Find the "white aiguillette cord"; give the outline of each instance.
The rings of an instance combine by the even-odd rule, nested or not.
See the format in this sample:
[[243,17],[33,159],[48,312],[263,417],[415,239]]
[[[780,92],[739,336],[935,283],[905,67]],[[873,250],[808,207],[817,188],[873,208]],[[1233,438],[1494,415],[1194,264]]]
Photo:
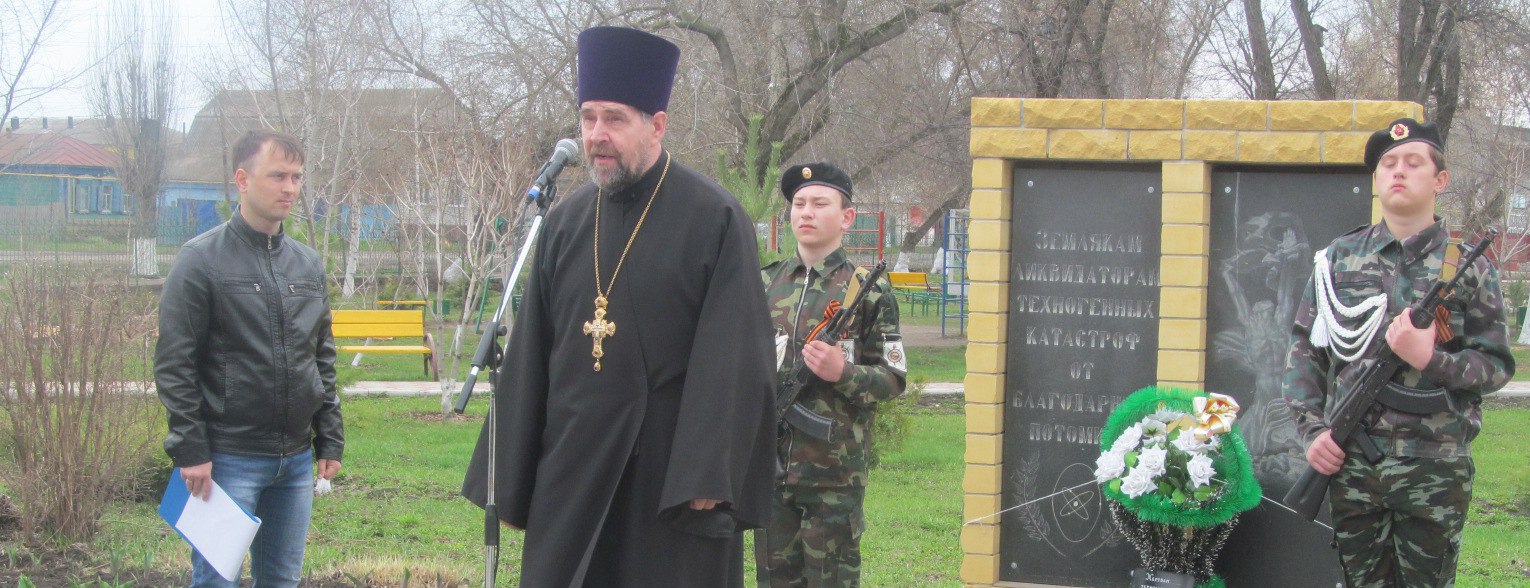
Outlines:
[[[989,514],[965,522],[963,526],[974,524],[1019,508],[1057,496],[1097,482],[1091,480],[1053,493]],[[1261,494],[1261,499],[1276,505],[1285,510],[1294,514],[1298,513],[1282,503]],[[1313,520],[1312,522],[1332,531],[1332,527],[1319,521]]]
[[[1352,362],[1362,354],[1378,330],[1386,314],[1387,297],[1385,292],[1374,295],[1353,306],[1346,306],[1338,297],[1333,287],[1330,267],[1326,248],[1314,254],[1313,280],[1315,287],[1315,305],[1317,313],[1312,326],[1309,340],[1314,346],[1330,348],[1336,356],[1346,362]],[[1365,315],[1363,323],[1356,329],[1346,329],[1335,315],[1335,310],[1349,320]]]
[[1097,484],[1093,479],[1074,486],[1060,490],[1051,494],[1045,495],[1017,505],[986,515],[970,520],[965,522],[963,526],[973,524],[1005,513],[1023,507],[1069,492],[1088,485]]

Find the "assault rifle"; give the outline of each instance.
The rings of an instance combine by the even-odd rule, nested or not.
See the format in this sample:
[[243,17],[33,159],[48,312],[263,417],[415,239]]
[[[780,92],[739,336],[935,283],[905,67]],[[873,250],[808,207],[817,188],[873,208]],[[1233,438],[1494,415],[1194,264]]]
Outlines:
[[[820,379],[803,363],[777,387],[776,401],[778,422],[794,427],[813,437],[826,442],[831,442],[832,419],[815,413],[797,401],[802,388]],[[806,343],[817,340],[837,346],[838,340],[854,319],[867,296],[886,269],[886,259],[878,262],[861,282],[861,286],[853,301],[835,311],[833,315],[811,333]]]
[[[1351,440],[1363,452],[1366,459],[1373,464],[1381,461],[1383,455],[1367,433],[1365,419],[1378,405],[1378,395],[1406,363],[1392,350],[1383,337],[1378,337],[1373,342],[1367,353],[1345,368],[1335,380],[1335,386],[1341,393],[1342,400],[1328,426],[1333,440],[1343,448]],[[1465,272],[1486,250],[1498,233],[1498,229],[1491,229],[1476,246],[1470,248],[1457,264],[1458,270],[1448,281],[1436,280],[1424,297],[1412,306],[1411,321],[1416,328],[1427,328],[1433,323],[1436,308],[1450,295]],[[1319,473],[1309,465],[1283,499],[1284,503],[1307,520],[1314,521],[1327,493],[1331,476]]]

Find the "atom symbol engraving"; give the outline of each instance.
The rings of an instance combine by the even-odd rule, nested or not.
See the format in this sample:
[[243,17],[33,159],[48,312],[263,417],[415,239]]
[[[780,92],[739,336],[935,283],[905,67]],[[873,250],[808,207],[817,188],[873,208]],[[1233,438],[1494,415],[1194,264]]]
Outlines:
[[1064,502],[1064,507],[1059,514],[1065,517],[1075,517],[1084,521],[1090,520],[1093,516],[1089,508],[1095,497],[1095,492],[1091,490],[1071,490],[1062,495]]

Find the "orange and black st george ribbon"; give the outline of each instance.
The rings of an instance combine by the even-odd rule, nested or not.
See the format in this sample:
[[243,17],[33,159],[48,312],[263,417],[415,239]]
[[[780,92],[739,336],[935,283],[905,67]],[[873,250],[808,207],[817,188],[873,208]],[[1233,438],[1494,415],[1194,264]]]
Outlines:
[[806,341],[812,341],[817,340],[821,332],[831,321],[834,316],[842,307],[842,302],[838,300],[831,300],[825,309],[823,320],[811,330],[807,337]]

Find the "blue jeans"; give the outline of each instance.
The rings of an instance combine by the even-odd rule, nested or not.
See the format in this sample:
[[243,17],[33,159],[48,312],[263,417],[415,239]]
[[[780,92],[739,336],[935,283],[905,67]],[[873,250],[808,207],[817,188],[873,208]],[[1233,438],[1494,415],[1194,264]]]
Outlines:
[[[287,588],[299,585],[314,492],[313,455],[310,451],[286,457],[253,456],[212,453],[212,478],[236,502],[261,520],[261,525],[252,543],[249,561],[255,588]],[[223,578],[193,549],[192,588],[231,588],[238,585]]]

